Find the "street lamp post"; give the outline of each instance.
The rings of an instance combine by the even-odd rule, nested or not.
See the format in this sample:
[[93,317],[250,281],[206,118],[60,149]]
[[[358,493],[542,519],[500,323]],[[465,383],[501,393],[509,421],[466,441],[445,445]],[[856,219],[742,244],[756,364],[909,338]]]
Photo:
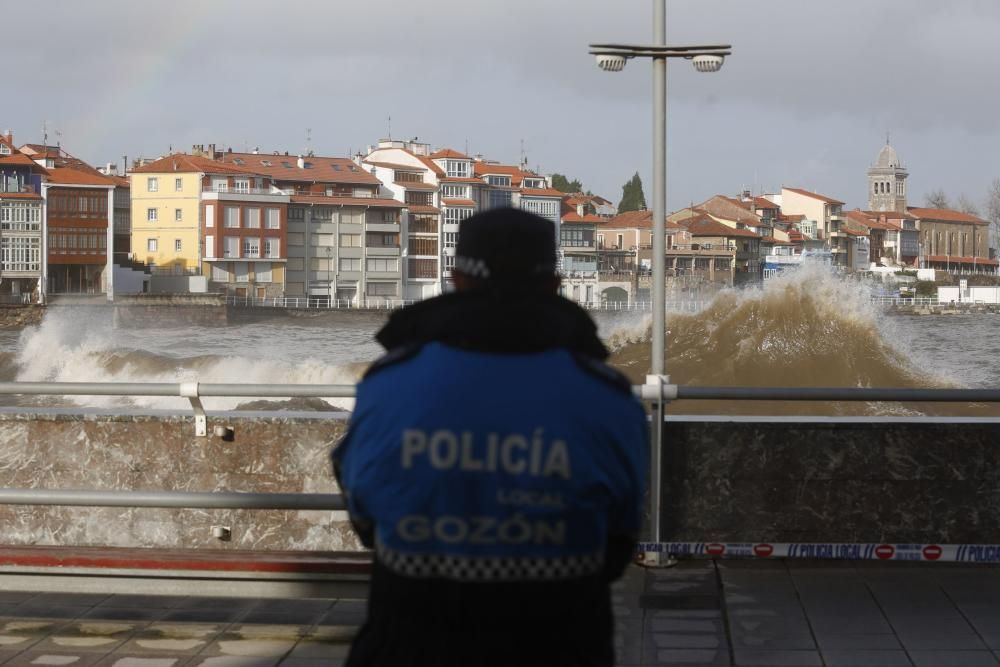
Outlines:
[[[601,70],[613,72],[621,71],[629,59],[640,57],[653,59],[653,193],[652,292],[651,368],[645,385],[659,398],[653,403],[652,415],[654,427],[652,432],[650,496],[651,500],[651,542],[660,542],[661,466],[661,443],[664,412],[664,385],[669,381],[665,374],[666,247],[665,238],[666,187],[666,79],[668,58],[682,58],[691,61],[698,72],[716,72],[722,67],[725,56],[732,54],[729,45],[666,46],[666,0],[653,0],[654,45],[590,44],[590,50]],[[645,559],[660,562],[658,557],[651,553],[645,553]]]

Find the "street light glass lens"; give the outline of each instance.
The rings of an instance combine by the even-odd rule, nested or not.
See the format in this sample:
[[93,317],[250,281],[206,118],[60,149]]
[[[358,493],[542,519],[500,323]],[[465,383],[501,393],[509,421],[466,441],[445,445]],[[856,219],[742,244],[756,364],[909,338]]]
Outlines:
[[715,55],[700,55],[694,57],[692,60],[693,64],[697,71],[702,72],[716,72],[720,70],[724,61],[724,57]]
[[605,71],[615,72],[622,71],[626,63],[626,59],[624,56],[604,54],[599,54],[595,56],[599,68]]

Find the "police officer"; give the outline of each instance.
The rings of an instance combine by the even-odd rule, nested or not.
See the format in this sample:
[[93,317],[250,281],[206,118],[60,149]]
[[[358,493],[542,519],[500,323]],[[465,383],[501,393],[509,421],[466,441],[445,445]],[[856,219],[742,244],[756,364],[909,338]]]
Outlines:
[[647,426],[644,413],[624,377],[603,364],[608,355],[587,313],[559,294],[554,227],[550,221],[515,209],[498,209],[472,216],[461,224],[454,270],[455,291],[395,312],[376,338],[389,352],[371,366],[360,385],[348,433],[333,453],[334,470],[346,498],[351,520],[364,545],[375,550],[367,617],[352,646],[348,666],[612,665],[614,661],[609,583],[621,575],[634,550],[646,471]]

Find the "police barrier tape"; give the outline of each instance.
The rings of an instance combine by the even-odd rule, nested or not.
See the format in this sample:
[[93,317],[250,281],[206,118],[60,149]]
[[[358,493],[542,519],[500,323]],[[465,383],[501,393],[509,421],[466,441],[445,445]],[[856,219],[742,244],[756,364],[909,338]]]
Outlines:
[[863,543],[731,543],[709,542],[648,542],[638,544],[637,553],[640,559],[647,553],[663,554],[677,558],[692,558],[823,559],[852,560],[999,563],[1000,559],[1000,545],[984,544],[915,544]]

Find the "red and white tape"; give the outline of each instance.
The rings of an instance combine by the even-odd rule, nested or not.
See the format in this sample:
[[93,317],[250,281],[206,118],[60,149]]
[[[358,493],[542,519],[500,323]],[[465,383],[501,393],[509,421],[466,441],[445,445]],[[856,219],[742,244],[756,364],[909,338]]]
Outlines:
[[680,542],[639,543],[637,550],[640,556],[645,553],[661,554],[678,558],[705,558],[812,559],[895,561],[956,562],[981,563],[1000,563],[1000,545],[986,544],[912,544],[890,543],[766,543]]

